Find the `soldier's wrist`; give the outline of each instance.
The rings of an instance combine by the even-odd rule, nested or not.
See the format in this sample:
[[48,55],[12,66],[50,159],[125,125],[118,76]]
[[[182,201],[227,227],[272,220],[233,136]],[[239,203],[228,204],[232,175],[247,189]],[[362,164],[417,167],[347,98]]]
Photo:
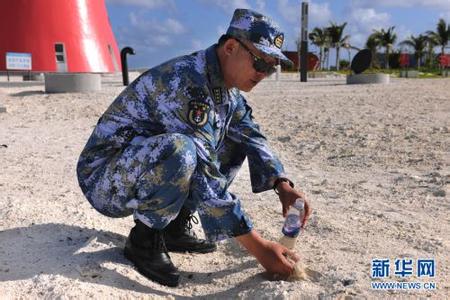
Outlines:
[[279,192],[283,187],[287,187],[289,186],[292,188],[294,188],[294,183],[290,180],[289,179],[284,177],[279,177],[281,178],[277,178],[274,183],[273,188],[276,194],[279,194]]

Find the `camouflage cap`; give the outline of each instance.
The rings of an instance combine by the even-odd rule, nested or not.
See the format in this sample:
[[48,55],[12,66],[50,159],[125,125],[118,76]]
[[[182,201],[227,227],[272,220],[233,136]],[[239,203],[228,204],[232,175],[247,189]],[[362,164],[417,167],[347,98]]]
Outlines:
[[281,49],[284,39],[284,35],[273,21],[273,20],[268,17],[254,11],[247,9],[236,9],[227,31],[227,35],[246,40],[251,41],[256,48],[264,53],[281,61],[284,65],[292,65],[293,63],[282,53]]

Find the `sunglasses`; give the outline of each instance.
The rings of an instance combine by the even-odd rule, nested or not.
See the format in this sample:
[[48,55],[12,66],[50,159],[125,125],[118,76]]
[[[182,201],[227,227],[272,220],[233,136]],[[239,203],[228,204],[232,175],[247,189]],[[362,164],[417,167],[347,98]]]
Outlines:
[[276,72],[276,67],[273,65],[268,63],[263,59],[262,58],[255,55],[243,42],[238,39],[235,40],[253,57],[253,68],[258,72],[267,74],[269,76]]

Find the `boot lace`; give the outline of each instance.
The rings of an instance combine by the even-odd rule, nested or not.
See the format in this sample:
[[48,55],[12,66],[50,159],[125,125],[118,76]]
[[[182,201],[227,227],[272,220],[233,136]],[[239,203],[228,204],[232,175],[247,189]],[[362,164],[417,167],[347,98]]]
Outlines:
[[190,235],[197,237],[197,236],[193,229],[193,224],[191,223],[198,224],[199,224],[199,220],[192,214],[186,218],[186,222],[185,227]]

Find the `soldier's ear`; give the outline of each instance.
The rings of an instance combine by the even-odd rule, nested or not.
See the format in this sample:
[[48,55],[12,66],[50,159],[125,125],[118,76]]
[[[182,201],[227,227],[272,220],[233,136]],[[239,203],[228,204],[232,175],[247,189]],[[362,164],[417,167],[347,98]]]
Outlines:
[[235,53],[238,49],[239,45],[237,41],[235,39],[231,38],[230,37],[223,45],[224,53],[228,56],[229,56]]

